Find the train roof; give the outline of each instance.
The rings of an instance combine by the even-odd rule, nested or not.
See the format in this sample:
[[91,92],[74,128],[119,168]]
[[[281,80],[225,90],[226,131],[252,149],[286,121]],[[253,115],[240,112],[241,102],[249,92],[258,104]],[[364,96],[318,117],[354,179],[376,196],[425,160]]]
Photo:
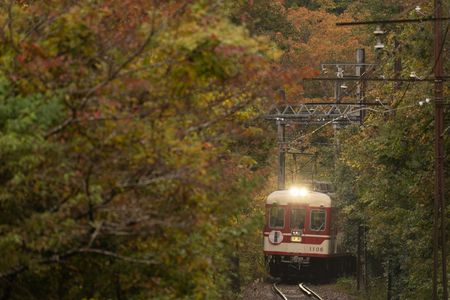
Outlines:
[[280,190],[272,192],[267,198],[266,204],[276,204],[280,205],[295,204],[314,206],[321,207],[319,206],[328,207],[332,207],[332,201],[329,195],[322,193],[312,191],[308,191],[307,195],[294,195],[288,190]]

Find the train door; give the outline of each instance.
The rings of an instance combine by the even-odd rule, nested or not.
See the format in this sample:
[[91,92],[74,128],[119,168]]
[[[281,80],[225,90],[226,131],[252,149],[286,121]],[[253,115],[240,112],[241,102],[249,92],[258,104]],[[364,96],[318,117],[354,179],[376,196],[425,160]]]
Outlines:
[[301,242],[303,233],[304,233],[306,221],[306,207],[302,206],[292,206],[290,207],[289,216],[289,226],[291,237],[291,242]]

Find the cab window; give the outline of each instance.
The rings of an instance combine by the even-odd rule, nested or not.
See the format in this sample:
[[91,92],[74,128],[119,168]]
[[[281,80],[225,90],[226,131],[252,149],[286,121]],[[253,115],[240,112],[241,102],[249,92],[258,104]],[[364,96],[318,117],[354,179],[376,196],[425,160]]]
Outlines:
[[310,229],[314,231],[323,231],[325,230],[325,226],[326,214],[325,210],[312,210],[311,213]]
[[269,226],[272,228],[284,228],[284,208],[278,207],[271,207],[269,211]]
[[292,208],[294,209],[291,209],[290,222],[290,228],[293,229],[304,229],[305,215],[306,214],[305,209],[296,208]]

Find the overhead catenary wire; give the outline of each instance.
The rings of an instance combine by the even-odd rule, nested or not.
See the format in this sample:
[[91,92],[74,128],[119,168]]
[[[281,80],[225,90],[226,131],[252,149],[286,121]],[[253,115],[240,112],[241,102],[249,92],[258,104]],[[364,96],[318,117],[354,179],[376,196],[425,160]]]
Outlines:
[[[430,76],[433,74],[440,56],[442,56],[443,51],[448,34],[450,24],[447,24],[443,39],[439,51],[439,55],[435,59],[433,66],[428,73],[426,77],[422,78],[425,79],[430,79]],[[359,78],[362,80],[371,80],[367,77],[374,73],[377,69],[375,66],[365,71]],[[352,92],[357,88],[360,83],[360,80],[359,80],[349,88],[347,90],[347,94],[351,93]],[[410,87],[410,82],[412,81],[408,81],[408,84],[400,100],[398,103],[402,102],[406,94],[406,93]],[[383,84],[381,87],[376,88],[377,89],[382,89],[387,82],[382,80]],[[392,72],[391,71],[389,77],[396,73],[396,71]],[[366,91],[366,93],[371,91],[375,89],[375,88],[373,88],[368,91]]]
[[[356,113],[362,111],[362,110],[367,111],[369,111],[377,113],[390,113],[407,109],[418,106],[423,106],[421,105],[419,100],[419,102],[397,108],[391,108],[382,110],[376,109],[369,107],[363,107],[359,109],[354,110],[350,112],[345,115],[335,118],[323,124],[314,130],[312,131],[297,137],[290,142],[293,143],[297,142],[306,137],[313,135],[328,125],[335,123],[341,120],[342,119],[347,119],[350,121],[348,114]],[[432,102],[433,101],[428,101],[430,102],[425,102],[428,104]]]

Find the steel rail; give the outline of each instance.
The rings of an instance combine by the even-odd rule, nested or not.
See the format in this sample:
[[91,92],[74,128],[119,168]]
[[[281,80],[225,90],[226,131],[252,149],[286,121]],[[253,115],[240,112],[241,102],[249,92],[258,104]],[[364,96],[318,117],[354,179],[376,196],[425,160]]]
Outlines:
[[309,297],[314,297],[319,300],[323,300],[319,295],[309,288],[307,287],[302,283],[301,282],[298,286],[303,293]]
[[309,297],[313,296],[312,295],[311,291],[305,287],[304,288],[303,283],[301,283],[298,285],[300,289],[303,293]]
[[275,282],[272,287],[272,291],[273,290],[275,294],[279,295],[283,300],[288,300],[288,299],[281,290],[277,287],[276,283]]

